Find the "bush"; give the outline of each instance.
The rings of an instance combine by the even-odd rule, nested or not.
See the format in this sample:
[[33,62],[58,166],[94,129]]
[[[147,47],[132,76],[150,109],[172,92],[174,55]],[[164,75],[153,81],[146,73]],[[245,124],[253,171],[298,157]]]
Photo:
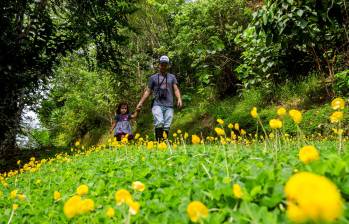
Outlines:
[[338,95],[347,96],[349,96],[349,70],[346,70],[335,74],[335,82],[333,87],[335,91]]

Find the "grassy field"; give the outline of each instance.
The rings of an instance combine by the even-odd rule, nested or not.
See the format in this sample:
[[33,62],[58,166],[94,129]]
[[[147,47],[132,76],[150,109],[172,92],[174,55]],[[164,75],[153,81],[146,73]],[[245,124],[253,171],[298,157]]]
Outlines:
[[[287,111],[281,107],[277,109],[268,126],[264,125],[257,108],[253,107],[249,114],[253,123],[258,124],[259,134],[246,132],[238,123],[227,123],[220,118],[215,121],[214,135],[205,137],[177,130],[160,143],[151,141],[148,136],[135,135],[135,141],[129,142],[126,137],[119,142],[114,139],[107,139],[106,143],[91,147],[85,147],[78,140],[68,153],[61,153],[52,158],[38,160],[34,157],[24,164],[18,160],[18,168],[0,175],[0,207],[4,210],[0,214],[0,223],[138,223],[142,224],[187,223],[264,223],[268,224],[297,222],[324,223],[349,223],[349,150],[347,130],[342,123],[346,113],[344,100],[337,98],[330,103],[333,110],[328,112],[329,125],[324,127],[328,134],[305,135],[301,128],[309,124],[303,120],[302,112],[294,109]],[[293,122],[295,135],[288,134],[285,128],[287,122]]]
[[[150,149],[143,145],[114,146],[103,146],[85,151],[80,150],[73,156],[58,155],[53,161],[33,162],[35,168],[28,168],[27,172],[2,180],[0,206],[2,210],[0,217],[1,223],[7,223],[12,215],[11,223],[162,223],[191,223],[186,211],[190,201],[200,201],[210,210],[207,217],[199,220],[203,223],[287,223],[286,211],[287,204],[284,190],[285,183],[293,174],[303,171],[309,171],[329,178],[339,189],[344,201],[344,212],[336,222],[341,223],[349,223],[349,161],[348,146],[345,144],[344,153],[340,157],[337,153],[338,142],[322,141],[307,143],[315,146],[320,153],[320,159],[305,165],[299,159],[299,142],[287,142],[276,148],[275,142],[268,145],[256,143],[250,145],[240,144],[215,144],[183,145],[176,148]],[[76,194],[76,189],[83,184],[88,185],[88,193],[81,197],[92,199],[94,203],[93,210],[69,219],[64,212],[64,205],[70,197]],[[127,204],[118,206],[115,200],[115,192],[121,189],[126,189],[132,194],[133,200],[139,202],[140,208],[136,215],[129,216]],[[143,192],[132,189],[133,181],[140,181],[146,186]],[[112,207],[115,211],[114,217],[109,218],[106,211]],[[239,184],[241,192],[233,192],[233,186]],[[54,199],[54,191],[60,192],[61,197]],[[17,189],[17,196],[11,198],[11,191]],[[13,203],[18,205],[17,209],[13,209]]]

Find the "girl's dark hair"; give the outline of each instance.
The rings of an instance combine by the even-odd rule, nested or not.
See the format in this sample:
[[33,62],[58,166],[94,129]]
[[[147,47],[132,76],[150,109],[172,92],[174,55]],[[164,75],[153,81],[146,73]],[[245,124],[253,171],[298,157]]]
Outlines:
[[122,106],[126,106],[127,108],[126,114],[130,113],[129,112],[129,107],[127,103],[126,102],[122,102],[118,104],[117,111],[116,112],[117,114],[121,114],[121,108]]

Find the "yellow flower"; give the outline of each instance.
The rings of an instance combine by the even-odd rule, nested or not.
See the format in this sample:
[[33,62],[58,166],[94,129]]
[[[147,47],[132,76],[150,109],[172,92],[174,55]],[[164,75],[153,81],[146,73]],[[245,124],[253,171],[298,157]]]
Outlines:
[[137,132],[134,138],[137,140],[140,136],[139,132],[138,134]]
[[253,107],[250,113],[253,118],[257,118],[258,117],[257,108],[255,107]]
[[278,119],[271,119],[269,122],[269,126],[273,129],[280,129],[282,126],[282,121]]
[[72,218],[78,214],[79,214],[82,201],[81,202],[81,197],[77,195],[74,196],[68,199],[64,205],[64,208],[63,208],[65,216],[69,218]]
[[288,202],[287,207],[287,217],[291,220],[299,223],[304,222],[305,219],[306,221],[306,216],[304,212],[296,205],[292,202]]
[[221,144],[223,145],[227,144],[226,140],[223,138],[221,138],[220,141]]
[[240,123],[235,123],[234,128],[235,130],[239,130],[240,129],[239,124]]
[[128,203],[132,201],[132,197],[130,193],[128,193],[130,192],[124,189],[121,189],[119,190],[115,193],[115,199],[117,204],[120,205],[124,203]]
[[165,142],[161,142],[158,146],[159,149],[161,150],[165,150],[167,148],[167,144]]
[[20,165],[21,161],[22,160],[18,160],[17,163],[17,165]]
[[115,210],[112,208],[108,208],[107,212],[106,210],[106,215],[110,218],[114,217],[115,215]]
[[164,130],[163,134],[163,138],[166,139],[168,138],[166,137],[168,137],[166,132]]
[[80,141],[76,141],[75,144],[76,147],[80,146]]
[[10,197],[11,199],[15,199],[17,196],[17,194],[18,190],[14,189],[16,190],[12,190],[10,193]]
[[192,135],[192,143],[195,144],[200,144],[201,140],[199,136],[195,135]]
[[234,140],[238,137],[236,135],[232,130],[231,132],[231,139]]
[[135,215],[139,212],[140,208],[140,204],[138,202],[132,201],[128,203],[129,207],[129,211],[131,215]]
[[143,192],[145,188],[145,186],[142,182],[138,181],[136,181],[132,183],[132,188],[135,190]]
[[345,106],[345,101],[341,98],[335,98],[333,101],[332,99],[331,106],[334,110],[338,110],[339,109],[343,110]]
[[27,197],[23,194],[18,194],[17,197],[20,201],[24,201],[26,198]]
[[187,213],[192,222],[198,222],[201,218],[205,218],[208,217],[208,209],[204,204],[199,201],[194,201],[190,203],[187,208]]
[[330,117],[331,124],[332,123],[336,123],[340,122],[343,118],[343,112],[339,111],[337,111],[333,113],[332,114]]
[[17,205],[19,204],[13,204],[12,207],[13,210],[17,210],[19,206]]
[[340,217],[343,211],[343,202],[340,194],[337,188],[330,180],[325,177],[308,172],[298,172],[291,177],[286,184],[284,190],[287,200],[287,215],[289,219],[295,222],[304,222],[310,220],[314,222],[319,221],[331,222]]
[[217,122],[221,125],[223,125],[224,124],[224,120],[220,119],[217,119]]
[[225,131],[221,128],[216,127],[215,130],[215,131],[217,134],[217,135],[221,136],[225,135]]
[[173,136],[175,139],[177,137],[177,133],[174,133]]
[[335,134],[342,135],[344,131],[343,129],[338,129],[332,128],[332,129]]
[[82,200],[81,203],[79,213],[86,213],[94,210],[95,204],[94,206],[94,201],[91,199],[84,199],[86,200]]
[[154,144],[153,141],[149,141],[147,144],[147,149],[149,150],[154,148]]
[[181,134],[182,132],[179,128],[177,131],[178,134]]
[[185,139],[187,139],[189,136],[190,135],[186,132],[185,131],[184,138]]
[[121,139],[121,143],[123,144],[127,144],[128,142],[128,135],[127,135]]
[[301,122],[302,118],[302,113],[298,110],[293,109],[289,111],[289,114],[295,123],[298,124]]
[[246,132],[243,128],[242,130],[241,128],[240,133],[242,136],[247,134],[246,133]]
[[53,197],[55,201],[57,201],[61,199],[61,193],[57,191],[54,191]]
[[303,163],[307,164],[312,161],[320,159],[319,158],[319,153],[317,149],[313,146],[311,145],[307,145],[300,149],[299,154],[299,158]]
[[278,107],[277,114],[280,116],[284,116],[286,113],[287,112],[285,108],[284,107],[280,107],[279,109]]
[[214,141],[214,137],[210,136],[207,136],[206,139],[211,142]]
[[82,185],[80,185],[77,189],[77,194],[81,196],[87,194],[88,192],[88,186],[84,184]]
[[234,127],[235,126],[231,123],[229,123],[228,127],[229,129],[233,129]]
[[242,190],[239,184],[234,184],[232,188],[233,194],[236,198],[242,198],[243,194]]
[[7,187],[8,189],[9,185],[7,182],[3,181],[2,184],[6,189]]

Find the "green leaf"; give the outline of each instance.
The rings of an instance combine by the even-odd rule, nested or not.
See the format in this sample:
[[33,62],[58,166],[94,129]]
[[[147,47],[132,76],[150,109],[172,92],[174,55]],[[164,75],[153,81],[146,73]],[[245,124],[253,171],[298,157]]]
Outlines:
[[297,14],[299,17],[303,17],[302,16],[304,13],[304,11],[300,9],[298,11],[297,9]]
[[254,186],[250,193],[251,197],[253,198],[257,195],[262,192],[262,187],[259,185],[255,186]]

